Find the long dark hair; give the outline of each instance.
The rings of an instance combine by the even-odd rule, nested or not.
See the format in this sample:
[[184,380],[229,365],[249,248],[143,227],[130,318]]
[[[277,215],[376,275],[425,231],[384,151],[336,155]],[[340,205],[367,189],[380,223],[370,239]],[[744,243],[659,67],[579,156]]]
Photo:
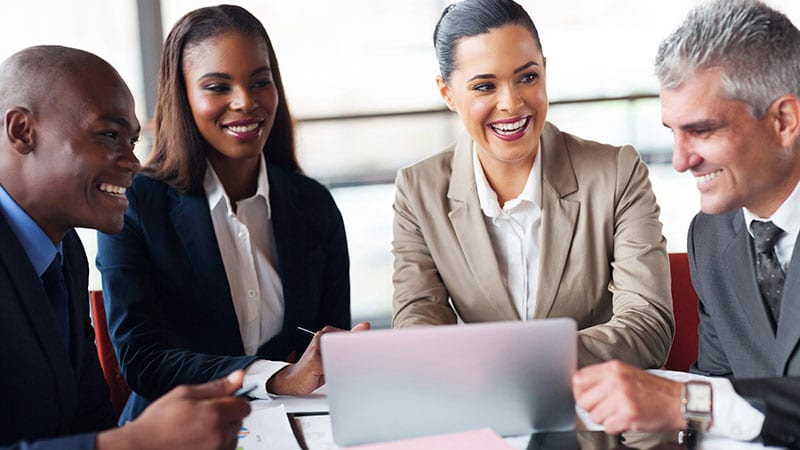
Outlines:
[[465,0],[450,5],[445,8],[435,28],[433,41],[442,78],[447,82],[455,66],[454,60],[456,44],[461,38],[474,36],[486,33],[491,29],[498,28],[507,25],[519,25],[529,30],[540,52],[542,52],[542,47],[538,32],[532,20],[526,11],[518,4],[512,0]]
[[209,39],[233,32],[264,39],[267,45],[272,76],[278,95],[278,103],[274,123],[263,150],[267,162],[295,172],[301,172],[295,153],[294,124],[288,108],[277,59],[268,34],[259,20],[242,7],[229,5],[221,5],[194,10],[184,15],[171,30],[164,44],[160,63],[159,84],[154,119],[154,138],[153,149],[145,165],[144,172],[153,177],[164,181],[182,193],[195,193],[200,192],[207,167],[206,154],[209,145],[201,135],[194,121],[188,101],[186,86],[183,75],[183,57],[186,49]]

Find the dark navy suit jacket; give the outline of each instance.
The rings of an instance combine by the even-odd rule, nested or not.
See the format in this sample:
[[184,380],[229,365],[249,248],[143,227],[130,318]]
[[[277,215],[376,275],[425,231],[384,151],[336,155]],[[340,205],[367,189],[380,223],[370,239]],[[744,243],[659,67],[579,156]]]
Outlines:
[[693,372],[715,376],[736,377],[731,380],[736,391],[767,414],[761,434],[764,441],[769,444],[800,448],[800,255],[800,239],[796,244],[786,275],[780,318],[776,329],[771,323],[756,281],[753,245],[741,209],[729,213],[717,215],[698,214],[690,225],[688,244],[690,270],[694,287],[699,297],[699,313],[700,317],[698,359],[692,368]]
[[135,418],[147,404],[179,384],[206,382],[245,367],[260,357],[275,360],[287,360],[291,355],[300,356],[310,341],[296,326],[315,330],[327,325],[350,328],[349,262],[344,227],[340,213],[327,189],[311,179],[268,164],[269,198],[285,307],[283,331],[262,346],[256,356],[245,356],[228,282],[214,231],[205,193],[182,195],[163,182],[139,174],[126,194],[130,203],[122,232],[112,236],[99,234],[97,264],[102,274],[109,329],[124,375],[134,392],[122,414],[121,421]]
[[114,426],[114,413],[109,398],[109,391],[100,368],[88,308],[88,265],[83,248],[75,232],[71,230],[63,240],[64,267],[70,298],[70,317],[71,343],[68,355],[59,336],[56,319],[43,286],[21,244],[0,213],[0,323],[0,447],[20,448],[87,449],[94,448],[96,432]]

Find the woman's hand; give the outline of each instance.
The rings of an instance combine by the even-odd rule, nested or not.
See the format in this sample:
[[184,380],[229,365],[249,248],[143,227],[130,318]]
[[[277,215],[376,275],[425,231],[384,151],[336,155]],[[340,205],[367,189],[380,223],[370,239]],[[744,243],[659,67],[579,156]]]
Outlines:
[[[267,391],[279,395],[307,395],[324,384],[324,377],[320,347],[320,338],[324,333],[347,331],[331,326],[327,326],[316,332],[309,345],[297,363],[288,365],[273,375],[267,382]],[[367,331],[372,327],[369,322],[362,322],[353,327],[351,331]]]

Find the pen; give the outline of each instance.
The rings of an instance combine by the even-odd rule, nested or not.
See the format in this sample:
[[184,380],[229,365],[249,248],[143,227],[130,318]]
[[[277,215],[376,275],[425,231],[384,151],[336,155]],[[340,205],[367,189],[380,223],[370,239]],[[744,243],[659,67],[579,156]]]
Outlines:
[[316,335],[316,332],[310,330],[306,328],[298,326],[297,329],[312,336],[312,337]]
[[257,385],[256,384],[253,384],[249,385],[243,386],[233,393],[232,396],[237,397],[245,397],[251,392],[256,389]]

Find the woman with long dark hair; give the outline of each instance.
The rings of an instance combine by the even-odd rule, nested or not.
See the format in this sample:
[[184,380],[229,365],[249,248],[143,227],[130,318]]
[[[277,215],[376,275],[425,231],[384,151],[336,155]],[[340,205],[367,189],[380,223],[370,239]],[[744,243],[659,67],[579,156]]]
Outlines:
[[[323,383],[318,337],[333,328],[350,328],[348,255],[343,220],[328,190],[302,173],[295,156],[293,127],[274,50],[262,23],[241,7],[225,5],[194,10],[179,20],[166,39],[161,61],[153,149],[142,173],[125,193],[130,203],[123,231],[115,236],[100,234],[97,264],[101,272],[110,332],[124,375],[134,391],[120,420],[135,417],[148,403],[178,384],[203,382],[242,368],[247,369],[245,383],[257,383],[256,397],[272,394],[307,394]],[[298,327],[320,331],[312,338],[298,331]]]

